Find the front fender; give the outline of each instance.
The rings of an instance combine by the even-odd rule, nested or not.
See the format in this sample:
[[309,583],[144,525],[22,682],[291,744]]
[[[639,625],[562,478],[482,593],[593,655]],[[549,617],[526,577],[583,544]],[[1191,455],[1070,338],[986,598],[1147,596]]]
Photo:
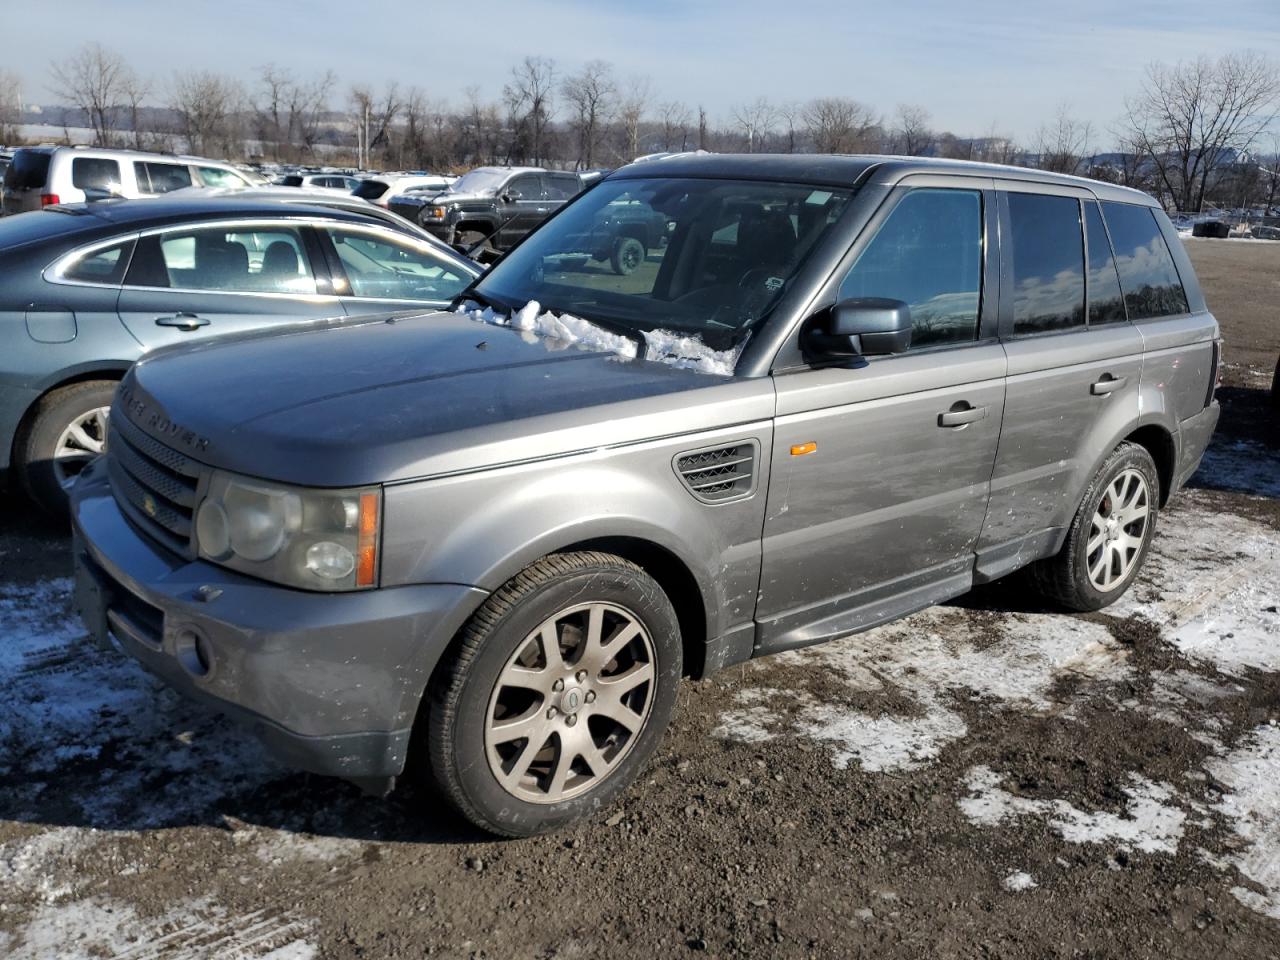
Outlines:
[[765,453],[771,445],[771,424],[760,423],[688,437],[648,442],[615,449],[388,487],[385,494],[383,586],[416,583],[460,583],[492,591],[541,557],[586,540],[627,537],[658,545],[682,562],[697,582],[703,603],[708,637],[719,636],[753,618],[760,571],[760,536],[767,485],[768,456],[760,455],[753,495],[730,503],[708,505],[696,499],[676,476],[671,459],[681,451],[754,438]]

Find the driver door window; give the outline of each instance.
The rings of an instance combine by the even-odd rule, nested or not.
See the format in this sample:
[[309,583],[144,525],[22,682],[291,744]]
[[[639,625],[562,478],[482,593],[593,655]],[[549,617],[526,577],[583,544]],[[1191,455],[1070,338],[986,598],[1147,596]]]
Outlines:
[[920,188],[907,193],[888,216],[841,284],[838,299],[878,297],[903,301],[910,307],[912,319],[912,348],[971,342],[977,338],[982,285],[983,238],[982,194],[975,190]]
[[331,239],[348,282],[350,296],[366,299],[407,300],[421,302],[443,302],[451,300],[470,282],[471,277],[430,250],[401,238],[382,234],[338,228],[332,228],[325,231]]

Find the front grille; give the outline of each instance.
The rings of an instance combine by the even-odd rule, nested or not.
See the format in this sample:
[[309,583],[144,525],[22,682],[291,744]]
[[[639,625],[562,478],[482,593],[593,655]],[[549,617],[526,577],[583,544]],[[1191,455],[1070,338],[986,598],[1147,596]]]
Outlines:
[[109,477],[115,498],[133,522],[159,543],[182,556],[194,556],[192,539],[194,512],[200,480],[205,468],[198,462],[152,438],[122,416],[110,419],[107,461]]
[[748,496],[754,491],[757,445],[755,441],[743,441],[736,444],[694,451],[679,455],[675,461],[676,471],[694,496],[707,503],[720,503]]

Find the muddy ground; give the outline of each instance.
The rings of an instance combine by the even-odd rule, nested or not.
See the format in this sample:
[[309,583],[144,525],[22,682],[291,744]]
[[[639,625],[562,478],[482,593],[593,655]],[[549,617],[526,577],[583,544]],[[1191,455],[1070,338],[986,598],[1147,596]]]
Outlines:
[[681,689],[676,723],[646,772],[615,809],[566,834],[526,841],[492,841],[473,832],[426,795],[406,790],[378,802],[341,783],[279,769],[238,728],[158,687],[128,661],[90,649],[69,610],[65,538],[14,497],[0,503],[0,957],[236,958],[717,956],[842,957],[1280,957],[1280,444],[1262,392],[1280,346],[1280,245],[1195,241],[1188,243],[1229,344],[1222,428],[1193,488],[1164,514],[1143,578],[1119,604],[1099,614],[1073,617],[1045,611],[1018,582],[1002,583],[862,636],[732,669]]

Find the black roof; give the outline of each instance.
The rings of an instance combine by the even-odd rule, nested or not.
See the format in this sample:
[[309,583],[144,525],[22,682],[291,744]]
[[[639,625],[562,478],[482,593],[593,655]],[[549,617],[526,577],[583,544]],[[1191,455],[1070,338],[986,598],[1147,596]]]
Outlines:
[[852,186],[874,178],[875,182],[892,183],[909,174],[951,174],[1083,187],[1091,190],[1101,198],[1155,205],[1155,201],[1143,192],[1095,180],[1022,167],[935,158],[873,155],[773,154],[731,154],[685,153],[631,164],[612,173],[608,179],[663,177],[717,178],[782,181],[828,186]]
[[372,218],[356,211],[319,204],[244,197],[164,197],[142,200],[110,200],[91,203],[66,205],[67,209],[76,213],[85,213],[114,225],[157,226],[178,221],[248,217],[286,218],[317,217],[365,222]]

